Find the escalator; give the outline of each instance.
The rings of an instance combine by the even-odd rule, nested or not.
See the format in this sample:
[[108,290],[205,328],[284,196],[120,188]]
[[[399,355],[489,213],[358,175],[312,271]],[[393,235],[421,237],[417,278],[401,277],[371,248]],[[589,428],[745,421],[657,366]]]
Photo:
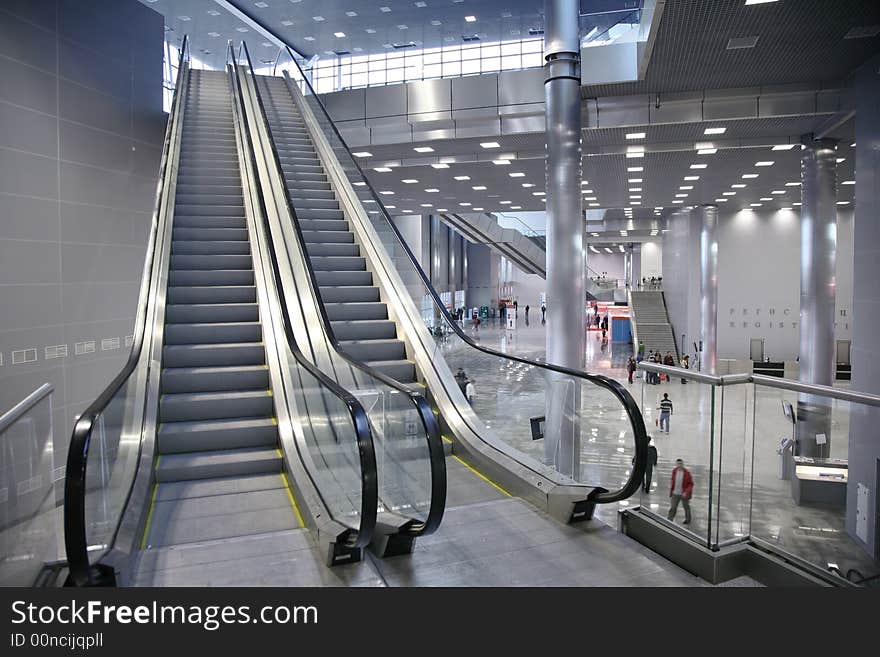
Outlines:
[[245,584],[290,582],[311,583],[304,575],[279,572],[276,563],[259,561],[263,554],[305,553],[330,565],[356,562],[374,537],[378,513],[378,479],[372,429],[361,402],[311,364],[299,349],[287,315],[288,295],[270,237],[263,231],[265,208],[232,67],[226,72],[190,71],[188,42],[185,38],[160,170],[156,207],[139,301],[131,354],[121,372],[78,419],[70,444],[65,485],[64,525],[70,585]]
[[[505,490],[525,498],[565,522],[592,518],[596,505],[623,502],[637,490],[644,471],[648,437],[636,400],[614,379],[506,354],[482,345],[451,316],[402,237],[398,228],[347,146],[291,51],[283,49],[275,63],[279,76],[256,76],[260,100],[286,189],[293,226],[308,255],[306,263],[317,281],[329,338],[350,357],[425,392],[456,454]],[[473,372],[501,372],[503,384],[484,392],[471,407],[451,372],[457,367]],[[559,435],[573,429],[572,453],[561,453]],[[530,423],[542,421],[549,417],[543,439],[534,441]],[[305,190],[302,184],[317,178],[330,184]],[[597,438],[599,431],[613,437],[603,446]]]

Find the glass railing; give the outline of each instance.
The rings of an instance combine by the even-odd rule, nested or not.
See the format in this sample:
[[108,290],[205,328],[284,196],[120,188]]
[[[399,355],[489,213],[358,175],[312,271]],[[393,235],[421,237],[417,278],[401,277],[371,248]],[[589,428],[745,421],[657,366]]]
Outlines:
[[233,112],[242,136],[243,169],[253,201],[255,218],[263,224],[265,244],[254,244],[254,262],[264,270],[267,282],[268,305],[278,310],[285,338],[283,343],[277,344],[284,388],[299,457],[323,505],[333,519],[349,529],[347,535],[339,537],[340,543],[334,547],[340,556],[346,549],[360,549],[371,542],[376,527],[379,493],[374,432],[365,409],[365,400],[349,392],[315,366],[301,350],[295,334],[294,323],[288,311],[290,305],[278,256],[269,227],[268,214],[257,172],[256,155],[250,137],[251,130],[243,100],[244,94],[237,67],[232,64],[238,58],[230,41],[227,50],[227,63],[233,100]]
[[[402,521],[382,520],[387,526],[398,526],[398,533],[409,536],[419,536],[433,532],[440,524],[445,506],[446,486],[445,461],[439,424],[429,404],[421,393],[350,357],[340,348],[325,308],[320,288],[308,257],[308,248],[300,228],[274,140],[270,140],[267,145],[282,197],[282,208],[291,219],[287,231],[284,225],[267,226],[267,232],[278,247],[274,252],[284,249],[298,297],[298,308],[292,313],[294,326],[299,324],[301,334],[308,344],[309,357],[315,365],[359,400],[367,413],[374,440],[378,482],[379,510],[396,516]],[[251,77],[255,100],[267,135],[272,136],[273,126],[280,128],[276,120],[277,108],[265,87],[266,78],[254,75],[247,49],[245,45],[238,70]],[[251,130],[252,140],[259,137],[254,125]]]
[[[279,59],[278,69],[302,94],[370,221],[370,227],[388,255],[384,265],[408,292],[433,337],[433,345],[426,345],[437,368],[462,369],[476,390],[470,405],[465,397],[466,385],[453,385],[444,392],[454,401],[468,427],[485,442],[541,476],[547,476],[548,464],[572,475],[572,481],[595,487],[589,501],[604,503],[623,501],[636,491],[644,464],[647,435],[636,402],[616,380],[508,354],[480,345],[479,328],[472,325],[468,332],[453,318],[414,257],[376,191],[356,161],[290,52],[287,57]],[[571,444],[571,452],[556,448],[560,444]],[[566,431],[572,440],[557,440]],[[610,456],[603,449],[609,445],[614,445]],[[546,433],[549,439],[532,440]],[[543,429],[549,415],[550,425]]]
[[58,534],[59,526],[55,503],[52,416],[52,385],[44,384],[0,417],[0,490],[3,496],[0,506],[0,586],[12,586],[25,587],[34,585],[46,565],[58,561]]
[[99,566],[114,540],[137,473],[145,415],[149,354],[143,349],[149,320],[148,309],[156,300],[158,281],[159,226],[168,206],[173,135],[180,127],[182,89],[188,79],[189,61],[188,40],[186,36],[181,47],[174,99],[167,124],[158,179],[154,213],[138,302],[134,337],[129,358],[117,376],[77,420],[69,446],[66,470],[64,520],[66,549],[71,583],[78,586],[112,581],[112,570]]
[[[640,494],[640,509],[693,541],[713,551],[741,541],[758,540],[763,546],[823,571],[834,571],[856,583],[876,575],[880,569],[866,550],[867,536],[859,525],[871,511],[858,497],[864,485],[849,482],[849,443],[876,439],[876,421],[880,397],[853,392],[846,387],[812,386],[780,378],[746,374],[715,376],[642,362],[639,370],[661,373],[670,380],[649,384],[643,375],[639,380],[641,404],[658,456],[649,490]],[[805,414],[799,419],[798,404],[808,390],[813,406],[824,409],[824,429],[805,435]],[[681,459],[693,482],[690,500],[680,500],[674,514],[673,477],[677,459]],[[660,411],[664,394],[671,400],[674,408],[668,418]],[[690,523],[686,523],[685,501],[690,507]]]

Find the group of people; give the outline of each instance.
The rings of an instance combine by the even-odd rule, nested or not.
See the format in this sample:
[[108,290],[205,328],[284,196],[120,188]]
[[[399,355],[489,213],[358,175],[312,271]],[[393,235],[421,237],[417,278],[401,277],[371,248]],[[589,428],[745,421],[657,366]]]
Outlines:
[[[677,458],[671,475],[669,492],[670,506],[667,516],[668,520],[673,521],[676,517],[679,504],[683,507],[685,515],[684,524],[690,524],[692,519],[690,506],[694,485],[692,473],[685,467],[683,459]],[[658,452],[649,436],[648,457],[642,483],[642,489],[645,494],[650,494],[654,468],[658,465]]]
[[463,368],[459,367],[455,375],[456,382],[469,403],[473,406],[475,395],[475,389],[474,380],[468,377]]

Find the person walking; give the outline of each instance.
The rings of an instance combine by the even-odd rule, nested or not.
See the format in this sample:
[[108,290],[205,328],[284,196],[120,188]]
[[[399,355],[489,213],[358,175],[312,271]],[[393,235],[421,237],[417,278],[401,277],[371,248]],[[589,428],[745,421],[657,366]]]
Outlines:
[[464,394],[468,379],[468,378],[463,368],[459,367],[454,377],[459,387]]
[[649,435],[648,442],[648,457],[644,474],[643,485],[643,492],[648,493],[649,495],[651,485],[654,467],[657,465],[658,459],[658,453],[656,447],[652,444],[652,439]]
[[514,314],[516,316],[518,316],[518,300],[515,299],[513,302]]
[[525,320],[528,324],[529,317],[529,313],[530,307],[529,305],[526,305],[525,310]]
[[475,397],[475,388],[474,383],[472,379],[468,379],[466,385],[465,391],[465,395],[470,405],[473,406],[474,401]]
[[660,402],[659,408],[660,412],[659,422],[660,432],[664,431],[664,422],[665,424],[665,432],[669,434],[670,417],[673,411],[673,403],[669,398],[668,393],[663,393],[663,398]]
[[640,341],[638,346],[637,357],[637,362],[641,362],[645,357],[645,345],[643,341]]
[[[689,369],[689,357],[687,354],[683,354],[681,361],[681,367],[686,370]],[[681,381],[682,384],[686,384],[687,380],[684,378],[682,378]]]
[[691,473],[685,466],[683,460],[679,458],[676,461],[676,466],[673,470],[670,483],[670,509],[668,515],[668,520],[673,521],[677,513],[679,502],[683,505],[685,513],[685,519],[683,524],[691,524],[690,500],[692,496],[693,488],[693,479]]
[[542,320],[541,320],[543,325],[546,321],[545,317],[546,309],[546,305],[542,304],[541,308]]
[[633,383],[633,376],[636,370],[637,366],[636,360],[631,355],[627,363],[628,381],[629,385]]

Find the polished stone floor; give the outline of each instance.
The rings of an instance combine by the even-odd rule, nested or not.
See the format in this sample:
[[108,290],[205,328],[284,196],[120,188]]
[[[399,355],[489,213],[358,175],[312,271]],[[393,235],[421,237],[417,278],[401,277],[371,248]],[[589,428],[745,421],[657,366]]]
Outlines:
[[[697,540],[714,543],[749,535],[769,541],[824,568],[830,562],[844,570],[853,567],[865,574],[880,572],[880,567],[845,533],[845,509],[796,504],[792,499],[789,481],[777,478],[779,440],[791,435],[791,426],[782,413],[782,399],[796,403],[796,396],[783,391],[749,385],[716,389],[713,401],[711,387],[677,381],[648,386],[637,377],[635,384],[627,384],[624,366],[632,350],[629,344],[602,343],[599,333],[590,332],[587,341],[587,371],[617,379],[629,389],[642,410],[646,424],[659,452],[650,494],[641,494],[628,501],[665,517],[669,509],[668,485],[675,458],[682,458],[694,476],[693,520],[689,528]],[[461,366],[476,385],[475,411],[485,423],[515,447],[538,460],[544,460],[543,441],[532,441],[529,418],[544,415],[546,399],[562,397],[577,388],[581,390],[581,482],[612,488],[620,485],[628,476],[633,453],[630,425],[617,399],[596,386],[548,382],[540,370],[476,352],[453,336],[443,343],[443,352],[453,370]],[[480,343],[507,353],[543,360],[545,352],[545,331],[539,320],[526,327],[521,319],[516,331],[505,330],[488,321],[476,333],[469,325],[465,328]],[[849,416],[862,410],[843,403],[833,406],[831,456],[847,458]],[[656,425],[659,402],[663,392],[668,393],[675,406],[669,434],[661,433]],[[614,525],[620,504],[598,507],[597,518]],[[684,521],[684,511],[679,507],[677,522]],[[710,458],[714,463],[710,492]]]

